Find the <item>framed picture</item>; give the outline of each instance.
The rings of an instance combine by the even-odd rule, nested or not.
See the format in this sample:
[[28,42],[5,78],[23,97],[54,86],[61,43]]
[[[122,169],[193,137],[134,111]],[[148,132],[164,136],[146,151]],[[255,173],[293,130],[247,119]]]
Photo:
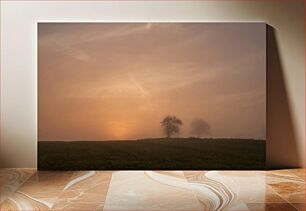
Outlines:
[[262,23],[38,23],[38,169],[43,170],[85,170],[89,169],[116,170],[159,169],[163,170],[212,169],[265,169],[266,125],[266,24]]

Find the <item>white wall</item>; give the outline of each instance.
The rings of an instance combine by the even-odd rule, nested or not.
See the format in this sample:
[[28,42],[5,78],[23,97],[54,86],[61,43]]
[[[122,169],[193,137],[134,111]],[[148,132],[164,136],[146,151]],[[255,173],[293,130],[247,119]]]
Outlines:
[[[65,22],[74,21],[90,22],[95,21],[99,22],[112,21],[122,22],[149,21],[167,22],[172,21],[197,22],[265,22],[275,28],[277,44],[285,82],[285,91],[288,97],[289,114],[292,119],[294,138],[280,143],[275,136],[270,134],[272,140],[268,140],[267,156],[269,165],[282,166],[304,166],[305,132],[305,103],[304,99],[305,93],[305,76],[304,69],[305,65],[304,14],[304,6],[303,1],[239,1],[170,1],[166,2],[158,1],[136,1],[132,2],[124,1],[74,1],[1,1],[1,143],[1,159],[3,167],[36,167],[37,144],[37,57],[37,21],[56,21]],[[297,154],[298,160],[285,157],[290,147],[290,142],[297,148],[288,152]],[[278,133],[277,128],[272,133]],[[287,132],[279,130],[280,134]],[[278,137],[287,137],[282,135]]]

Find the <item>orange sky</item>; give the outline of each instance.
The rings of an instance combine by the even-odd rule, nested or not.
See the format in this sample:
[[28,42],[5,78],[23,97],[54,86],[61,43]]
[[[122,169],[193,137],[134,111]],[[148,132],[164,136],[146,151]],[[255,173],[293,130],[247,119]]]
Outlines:
[[38,23],[38,141],[49,140],[57,141],[80,140],[112,140],[150,138],[163,136],[159,123],[166,114],[174,114],[184,122],[180,136],[192,136],[190,126],[193,119],[200,118],[206,121],[211,129],[212,137],[245,138],[258,138],[265,139],[266,125],[266,74],[265,24],[257,23],[186,23],[182,24],[164,23],[139,23],[135,24],[117,23]]

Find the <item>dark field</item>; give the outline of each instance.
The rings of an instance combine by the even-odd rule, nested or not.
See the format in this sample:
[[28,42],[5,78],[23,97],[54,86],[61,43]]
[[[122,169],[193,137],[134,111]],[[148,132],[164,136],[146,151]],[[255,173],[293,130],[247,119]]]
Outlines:
[[151,139],[123,141],[102,141],[100,142],[94,141],[56,142],[48,141],[38,142],[38,170],[141,170],[234,170],[232,169],[243,170],[252,169],[257,170],[266,168],[265,159],[265,148],[266,142],[263,140],[237,139],[209,139],[187,138],[176,138],[168,139],[165,138],[161,139]]

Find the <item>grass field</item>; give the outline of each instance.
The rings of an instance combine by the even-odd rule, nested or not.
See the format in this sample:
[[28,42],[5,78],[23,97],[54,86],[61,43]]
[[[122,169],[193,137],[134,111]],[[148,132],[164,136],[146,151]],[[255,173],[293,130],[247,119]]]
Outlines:
[[175,138],[169,139],[163,138],[161,139],[129,140],[125,141],[80,141],[69,142],[49,141],[42,141],[38,142],[38,166],[39,170],[89,170],[93,169],[98,170],[196,170],[230,170],[265,169],[265,149],[266,141],[262,140],[238,139],[210,139],[188,138]]

